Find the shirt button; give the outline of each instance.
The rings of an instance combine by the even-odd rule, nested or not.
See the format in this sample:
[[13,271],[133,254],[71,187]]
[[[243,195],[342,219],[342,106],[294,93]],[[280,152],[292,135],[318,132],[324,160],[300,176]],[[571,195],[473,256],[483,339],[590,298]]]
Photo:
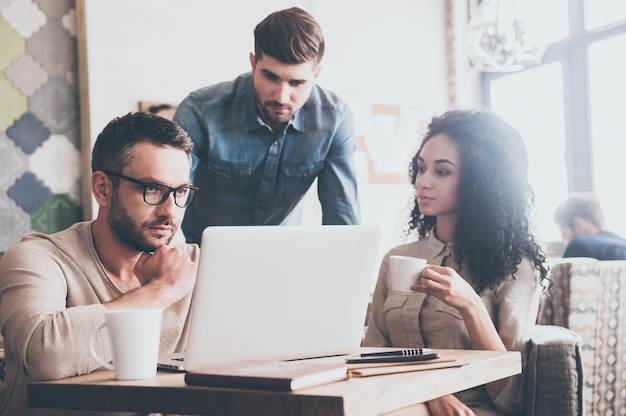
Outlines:
[[266,176],[265,179],[265,181],[269,181],[267,182],[271,181],[271,177],[270,176]]
[[303,173],[303,177],[305,178],[308,177],[308,173]]
[[232,175],[232,171],[228,171],[226,174],[227,177],[231,177]]
[[272,144],[275,146],[278,146],[279,142],[280,141],[276,141]]

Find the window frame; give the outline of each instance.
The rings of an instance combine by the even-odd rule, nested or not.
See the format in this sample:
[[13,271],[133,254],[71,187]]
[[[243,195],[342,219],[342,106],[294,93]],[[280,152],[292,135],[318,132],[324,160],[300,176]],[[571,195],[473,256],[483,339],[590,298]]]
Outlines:
[[[590,45],[596,42],[626,33],[626,20],[591,31],[585,31],[584,12],[584,0],[569,0],[568,5],[569,37],[560,41],[548,45],[541,63],[531,67],[533,68],[557,62],[561,63],[563,70],[563,82],[564,124],[566,153],[565,158],[568,187],[568,192],[594,191],[594,182],[593,152],[589,107],[589,80],[587,60],[587,52]],[[491,82],[511,74],[507,73],[483,72],[480,80],[482,101],[485,107],[490,108]]]

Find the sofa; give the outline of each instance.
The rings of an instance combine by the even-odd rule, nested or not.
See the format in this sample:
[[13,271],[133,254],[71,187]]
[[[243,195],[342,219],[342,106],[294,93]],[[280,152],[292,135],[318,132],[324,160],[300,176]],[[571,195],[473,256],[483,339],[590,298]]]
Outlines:
[[555,261],[551,264],[550,281],[550,291],[542,298],[537,323],[545,325],[555,325],[567,328],[581,336],[582,340],[581,352],[584,378],[583,393],[584,411],[587,416],[626,415],[626,261],[600,261],[588,258],[572,258]]
[[581,352],[582,338],[574,332],[566,328],[555,325],[536,325],[531,339],[528,345],[528,360],[526,368],[526,416],[580,416],[584,415],[583,406],[583,373]]

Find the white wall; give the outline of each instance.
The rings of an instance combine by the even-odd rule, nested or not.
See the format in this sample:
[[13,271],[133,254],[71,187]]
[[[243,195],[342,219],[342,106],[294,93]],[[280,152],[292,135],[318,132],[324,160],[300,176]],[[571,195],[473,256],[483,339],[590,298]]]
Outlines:
[[248,53],[253,49],[253,30],[255,25],[272,11],[293,6],[300,6],[310,11],[322,25],[327,42],[327,52],[319,83],[346,97],[395,102],[402,101],[421,104],[438,111],[447,106],[444,17],[444,3],[439,0],[364,0],[308,1],[264,0],[232,0],[228,2],[209,0],[85,0],[87,12],[92,135],[97,134],[111,118],[136,108],[138,100],[179,102],[189,92],[202,86],[229,79],[249,69]]
[[[304,1],[264,0],[232,0],[228,2],[208,0],[86,0],[91,133],[92,142],[110,119],[137,109],[137,101],[179,102],[192,90],[231,78],[249,69],[248,53],[253,50],[253,28],[268,14],[278,9],[299,6],[311,12],[321,24],[326,38],[327,50],[319,83],[343,96],[353,106],[360,135],[371,137],[375,128],[370,104],[390,104],[413,107],[424,120],[448,107],[444,2],[440,0],[314,0]],[[383,231],[380,254],[404,239],[399,227],[405,220],[406,204],[412,193],[410,184],[371,185],[361,165],[361,198],[363,222],[380,224]],[[378,131],[379,157],[397,158],[397,168],[403,175],[406,171],[411,151],[391,153],[393,149],[384,142],[387,135]],[[317,218],[315,196],[307,198],[304,210],[305,220],[314,222]],[[414,143],[418,146],[419,134],[414,134]]]

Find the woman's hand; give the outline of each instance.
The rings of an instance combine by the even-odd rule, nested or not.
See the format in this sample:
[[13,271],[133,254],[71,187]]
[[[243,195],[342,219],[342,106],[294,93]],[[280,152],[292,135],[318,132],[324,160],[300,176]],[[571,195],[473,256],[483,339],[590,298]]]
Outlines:
[[479,297],[470,284],[464,279],[452,268],[434,265],[428,265],[423,271],[416,285],[410,289],[433,296],[450,306],[455,308],[461,312],[477,304],[475,302],[481,302]]
[[427,405],[432,416],[474,416],[474,412],[453,395],[448,395],[427,402]]
[[[452,268],[434,265],[429,265],[423,272],[416,285],[410,289],[430,295],[458,310],[462,317],[473,349],[501,351],[507,351],[482,300],[469,283],[465,280]],[[501,390],[506,383],[506,378],[489,384],[496,391]]]

